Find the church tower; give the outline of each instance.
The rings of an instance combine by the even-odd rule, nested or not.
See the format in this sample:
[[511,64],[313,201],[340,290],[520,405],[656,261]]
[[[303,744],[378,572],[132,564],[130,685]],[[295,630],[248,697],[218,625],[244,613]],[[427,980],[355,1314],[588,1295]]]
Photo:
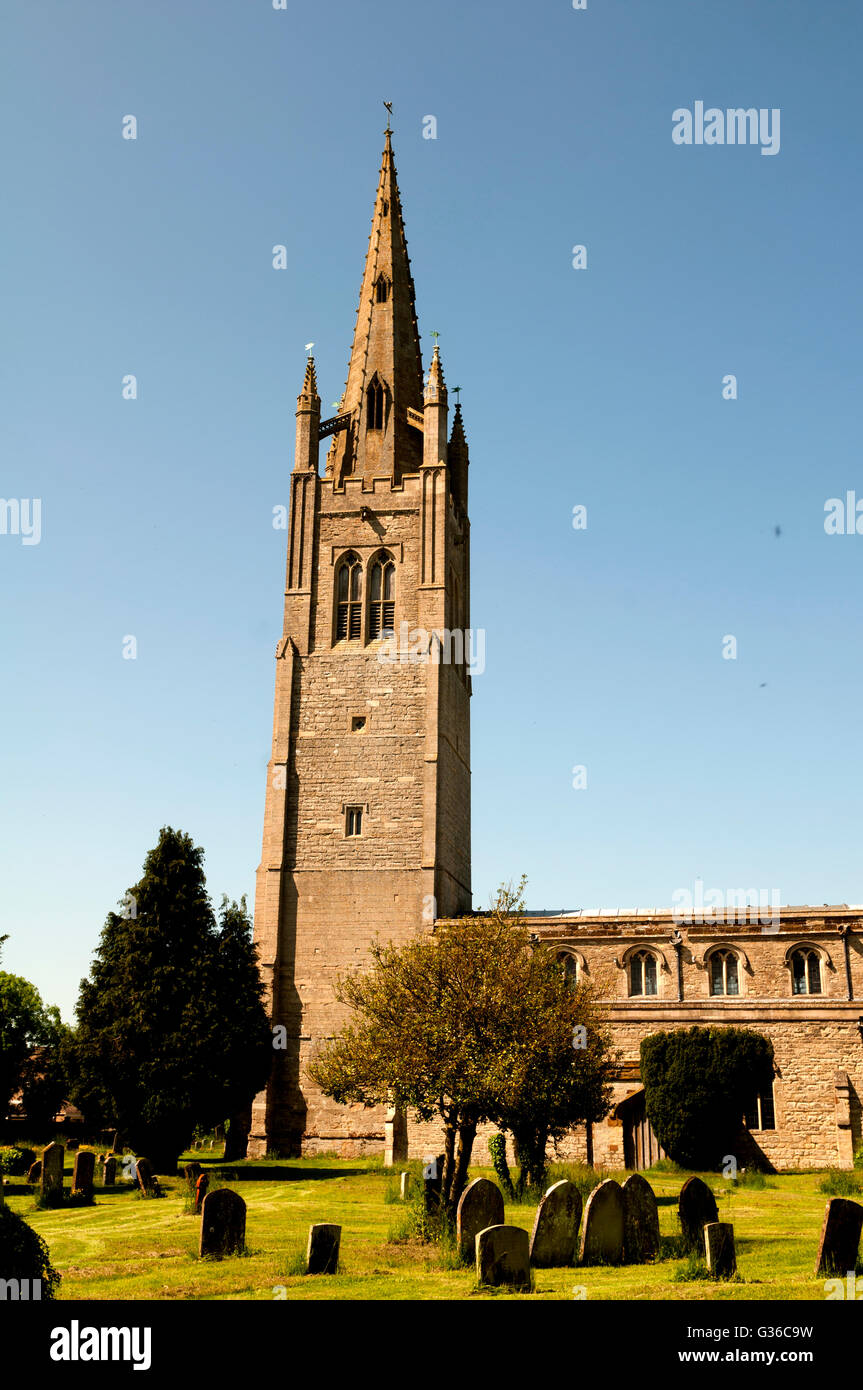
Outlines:
[[[275,1042],[272,1081],[254,1103],[248,1152],[381,1151],[386,1112],[337,1105],[319,1093],[304,1072],[309,1056],[339,1028],[343,1014],[333,995],[337,977],[362,965],[374,937],[399,943],[470,907],[469,669],[463,652],[469,621],[468,449],[458,405],[448,440],[448,400],[441,357],[436,345],[424,380],[414,292],[391,142],[387,129],[345,390],[336,416],[322,421],[314,361],[309,357],[297,405],[295,461],[290,484],[284,624],[277,646],[272,757],[268,767],[262,857],[256,885],[255,936],[269,993]],[[319,465],[319,444],[330,439],[323,473]]]

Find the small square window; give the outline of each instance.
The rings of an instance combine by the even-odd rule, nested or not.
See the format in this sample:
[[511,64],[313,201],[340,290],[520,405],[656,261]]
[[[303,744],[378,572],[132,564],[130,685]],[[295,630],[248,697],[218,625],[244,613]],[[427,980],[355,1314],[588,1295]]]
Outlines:
[[356,732],[364,730],[366,726],[366,717],[357,715],[352,716],[351,727],[352,732]]
[[345,833],[346,837],[360,836],[362,832],[362,816],[363,808],[360,806],[347,806],[345,809]]

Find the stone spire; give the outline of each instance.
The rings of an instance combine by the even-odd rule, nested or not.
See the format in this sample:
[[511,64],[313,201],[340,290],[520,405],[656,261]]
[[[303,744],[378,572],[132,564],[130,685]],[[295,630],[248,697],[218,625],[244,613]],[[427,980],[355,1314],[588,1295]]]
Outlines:
[[463,512],[467,512],[469,452],[464,429],[460,400],[456,402],[453,423],[448,448],[448,460],[452,495],[457,508]]
[[[386,477],[398,482],[404,473],[418,472],[422,458],[422,435],[420,425],[423,408],[422,362],[415,306],[415,297],[389,129],[386,134],[347,379],[340,411],[351,414],[350,427],[335,434],[327,462],[327,472],[339,486],[346,476]],[[415,412],[414,423],[409,422],[408,411]]]

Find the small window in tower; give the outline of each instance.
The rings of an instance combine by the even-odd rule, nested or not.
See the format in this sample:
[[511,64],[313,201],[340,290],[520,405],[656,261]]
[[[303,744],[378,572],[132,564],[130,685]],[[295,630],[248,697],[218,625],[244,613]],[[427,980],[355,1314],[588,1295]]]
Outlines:
[[395,602],[395,565],[391,556],[385,553],[375,560],[371,570],[370,591],[369,636],[371,640],[394,630]]
[[345,811],[345,833],[346,837],[351,837],[360,836],[362,832],[362,818],[363,808],[360,806],[346,806]]
[[358,716],[352,716],[351,727],[352,731],[355,732],[363,731],[366,726],[366,716]]
[[350,551],[342,560],[337,571],[336,586],[336,606],[335,637],[336,641],[348,638],[360,639],[362,629],[362,567],[358,556]]
[[376,303],[384,303],[388,301],[389,288],[388,283],[385,277],[381,274],[376,283]]
[[376,375],[367,390],[367,430],[382,430],[384,426],[384,389]]

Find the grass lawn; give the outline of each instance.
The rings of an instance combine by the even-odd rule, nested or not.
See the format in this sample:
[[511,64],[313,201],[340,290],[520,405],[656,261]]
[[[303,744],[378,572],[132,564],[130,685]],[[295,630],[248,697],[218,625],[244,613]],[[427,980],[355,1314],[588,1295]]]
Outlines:
[[[447,1268],[438,1248],[412,1239],[394,1244],[387,1238],[405,1219],[405,1206],[394,1198],[397,1179],[377,1161],[319,1157],[306,1160],[237,1163],[222,1184],[240,1192],[247,1204],[247,1257],[213,1261],[197,1259],[200,1219],[185,1213],[184,1179],[159,1179],[168,1196],[162,1200],[141,1200],[128,1190],[97,1191],[93,1207],[39,1211],[23,1179],[6,1179],[6,1200],[43,1236],[62,1279],[59,1299],[240,1299],[477,1299],[527,1296],[477,1289],[473,1269]],[[580,1285],[590,1300],[735,1300],[824,1299],[824,1282],[812,1273],[827,1196],[817,1190],[822,1174],[770,1175],[764,1188],[733,1187],[718,1174],[702,1175],[716,1193],[720,1219],[734,1223],[740,1282],[674,1281],[684,1262],[678,1254],[648,1266],[536,1270],[534,1299],[572,1299]],[[291,1274],[313,1221],[342,1224],[341,1273],[334,1277]],[[659,1199],[662,1236],[677,1234],[676,1200],[685,1175],[666,1171],[646,1174]],[[507,1203],[506,1222],[531,1229],[535,1207]],[[475,1168],[470,1175],[495,1178],[492,1170]],[[568,1174],[553,1168],[549,1182]],[[66,1186],[71,1185],[71,1162],[67,1163]]]

